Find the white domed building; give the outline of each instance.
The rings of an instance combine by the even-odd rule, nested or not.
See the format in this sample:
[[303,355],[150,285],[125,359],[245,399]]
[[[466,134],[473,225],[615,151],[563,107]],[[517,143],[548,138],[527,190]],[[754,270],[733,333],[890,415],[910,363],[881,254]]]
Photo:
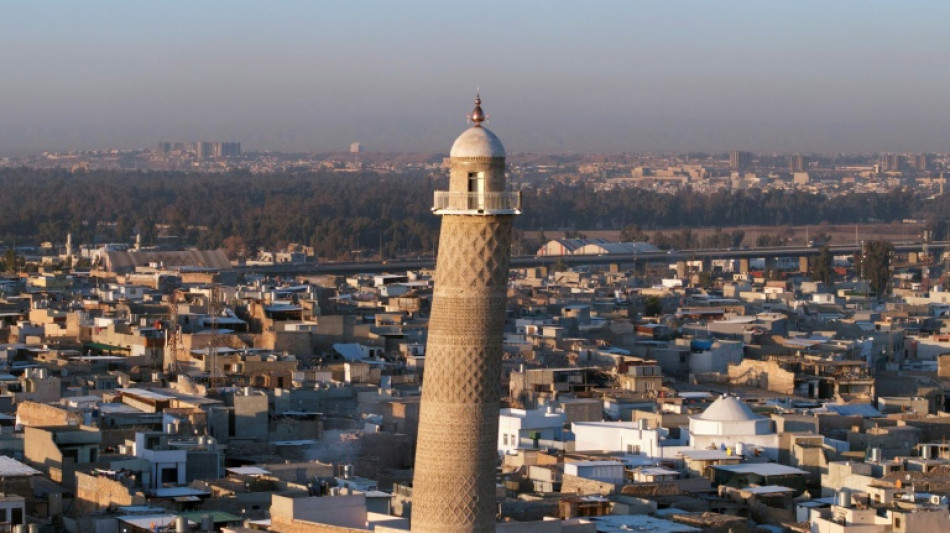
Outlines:
[[690,417],[689,423],[690,441],[693,449],[720,449],[731,450],[737,455],[750,455],[759,454],[777,461],[778,445],[778,437],[771,419],[754,413],[748,405],[735,396],[724,395],[715,401],[701,414]]

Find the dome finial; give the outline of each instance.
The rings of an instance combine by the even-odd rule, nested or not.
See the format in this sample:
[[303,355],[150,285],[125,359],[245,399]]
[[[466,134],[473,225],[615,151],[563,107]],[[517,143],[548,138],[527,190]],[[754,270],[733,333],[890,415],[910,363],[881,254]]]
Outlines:
[[475,101],[475,107],[472,112],[472,113],[467,116],[469,120],[474,123],[474,127],[480,127],[482,122],[488,120],[488,115],[484,113],[481,107],[480,91],[477,89]]

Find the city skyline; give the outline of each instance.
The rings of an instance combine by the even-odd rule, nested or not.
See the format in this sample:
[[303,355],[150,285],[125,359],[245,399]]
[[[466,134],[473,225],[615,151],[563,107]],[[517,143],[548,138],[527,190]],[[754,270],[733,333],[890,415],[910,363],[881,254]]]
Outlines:
[[420,2],[411,5],[285,2],[278,9],[251,2],[129,4],[103,1],[82,4],[11,4],[0,24],[0,63],[11,76],[0,88],[0,155],[47,150],[151,147],[164,139],[237,139],[250,150],[343,151],[355,140],[370,151],[445,152],[445,140],[464,123],[463,109],[479,86],[499,119],[491,127],[503,133],[512,152],[776,151],[801,152],[947,151],[950,120],[942,95],[950,92],[950,77],[942,67],[950,49],[939,24],[950,12],[950,6],[931,1],[899,6],[882,2],[716,4],[604,2],[592,6],[567,3],[482,4],[477,7]]

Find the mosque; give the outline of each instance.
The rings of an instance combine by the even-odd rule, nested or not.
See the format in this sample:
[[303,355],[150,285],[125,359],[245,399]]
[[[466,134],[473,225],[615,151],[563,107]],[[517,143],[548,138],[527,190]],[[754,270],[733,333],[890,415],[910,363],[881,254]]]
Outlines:
[[779,438],[771,419],[754,413],[748,405],[735,396],[724,394],[710,405],[703,413],[689,417],[690,448],[697,449],[712,449],[730,450],[737,455],[760,455],[773,460],[778,460]]

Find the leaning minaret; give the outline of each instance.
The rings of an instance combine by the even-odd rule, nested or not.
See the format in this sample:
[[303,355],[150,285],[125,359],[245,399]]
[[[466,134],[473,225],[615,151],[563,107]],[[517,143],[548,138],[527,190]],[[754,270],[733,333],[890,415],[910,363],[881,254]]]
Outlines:
[[504,146],[493,133],[481,125],[488,117],[483,113],[478,96],[470,119],[475,125],[460,135],[451,148],[449,191],[436,191],[433,213],[443,215],[428,336],[413,487],[411,526],[412,533],[487,533],[495,531],[496,500],[495,493],[502,343],[506,306],[506,293],[513,217],[520,213],[520,194],[506,191]]

